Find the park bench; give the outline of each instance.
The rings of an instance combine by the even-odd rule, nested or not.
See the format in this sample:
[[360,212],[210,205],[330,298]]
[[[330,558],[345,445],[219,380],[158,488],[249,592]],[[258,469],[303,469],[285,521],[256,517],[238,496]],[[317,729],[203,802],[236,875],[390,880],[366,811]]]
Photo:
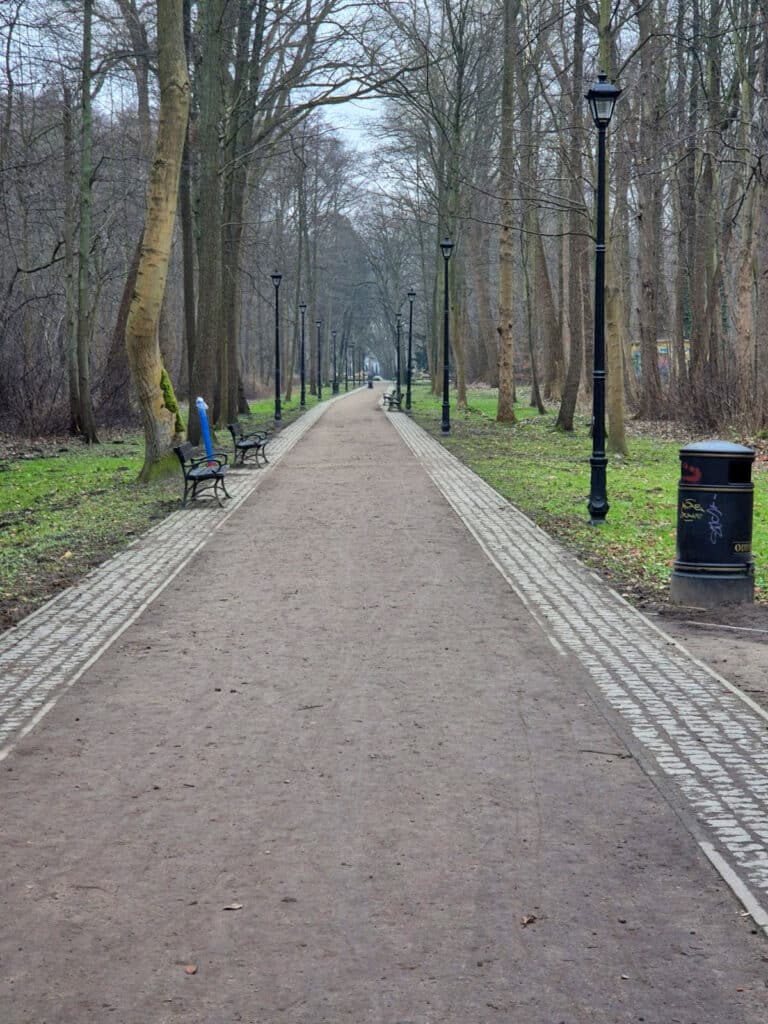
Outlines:
[[234,465],[237,466],[239,457],[241,465],[245,465],[245,459],[249,454],[253,454],[256,466],[259,467],[259,455],[263,459],[265,464],[269,461],[266,456],[265,451],[269,438],[269,432],[260,430],[245,434],[242,424],[238,422],[228,424],[228,428],[232,437],[234,448]]
[[213,495],[216,499],[220,507],[223,507],[219,493],[220,489],[227,498],[231,497],[226,490],[224,479],[228,469],[228,456],[224,453],[215,452],[213,458],[209,459],[206,455],[200,456],[195,454],[195,450],[192,445],[187,443],[173,448],[181,464],[184,480],[184,495],[182,506],[186,506],[188,495],[192,501],[196,498],[199,489],[213,488]]
[[401,404],[403,396],[401,392],[397,392],[394,387],[382,395],[384,406],[389,412],[393,409],[401,410]]

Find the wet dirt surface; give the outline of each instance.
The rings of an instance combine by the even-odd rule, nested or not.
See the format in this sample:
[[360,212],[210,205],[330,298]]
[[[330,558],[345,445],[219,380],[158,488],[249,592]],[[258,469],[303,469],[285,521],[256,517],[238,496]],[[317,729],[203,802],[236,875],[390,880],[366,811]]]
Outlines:
[[695,656],[742,690],[768,711],[768,605],[732,605],[714,609],[686,608],[659,604],[641,608],[651,621],[690,651]]

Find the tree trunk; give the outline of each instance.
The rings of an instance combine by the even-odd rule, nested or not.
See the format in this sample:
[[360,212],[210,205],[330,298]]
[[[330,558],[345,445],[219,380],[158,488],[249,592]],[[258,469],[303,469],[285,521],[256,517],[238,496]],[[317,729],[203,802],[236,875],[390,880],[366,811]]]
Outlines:
[[[179,211],[181,232],[184,315],[184,332],[186,347],[188,397],[192,406],[192,383],[196,348],[195,248],[193,215],[192,210],[190,132],[188,117],[185,132],[185,139],[180,177],[179,196]],[[183,0],[183,26],[186,60],[189,67],[191,56],[191,0]]]
[[641,382],[639,414],[644,419],[658,419],[662,412],[662,393],[657,344],[659,335],[659,297],[658,288],[661,251],[662,186],[658,166],[658,123],[660,115],[658,89],[659,73],[655,23],[652,4],[638,6],[638,21],[640,41],[640,111],[637,162],[638,186],[637,225],[639,254],[638,322],[640,333]]
[[157,330],[166,283],[176,213],[181,162],[189,107],[190,92],[183,37],[182,0],[157,0],[158,20],[158,72],[160,83],[160,114],[155,152],[150,179],[147,210],[135,290],[126,328],[126,343],[145,434],[145,460],[140,477],[144,482],[167,467],[171,448],[180,428],[173,392],[163,368],[157,336]]
[[618,285],[618,272],[615,265],[614,247],[609,240],[606,253],[605,324],[606,352],[606,409],[608,422],[607,441],[607,451],[628,455],[629,451],[625,430],[623,372],[623,352],[621,340],[623,321],[621,290]]
[[468,234],[477,316],[478,342],[478,378],[494,388],[498,383],[498,365],[499,359],[497,339],[497,330],[493,323],[489,282],[487,251],[488,247],[487,228],[476,220],[472,220]]
[[69,389],[69,413],[70,433],[75,434],[80,432],[79,413],[80,409],[77,352],[77,263],[74,244],[75,214],[73,193],[75,178],[74,136],[72,122],[72,94],[70,88],[64,83],[62,100],[63,104],[64,186],[65,192],[63,231],[65,270],[65,309],[66,349]]
[[465,276],[464,272],[459,276],[457,269],[459,262],[454,255],[449,264],[449,274],[451,303],[450,316],[451,346],[453,354],[453,363],[456,379],[456,403],[457,409],[467,409],[467,390],[465,348],[465,325],[466,295]]
[[573,128],[567,164],[570,181],[570,196],[568,252],[567,292],[562,295],[564,314],[570,336],[570,348],[565,386],[556,424],[557,429],[569,432],[573,430],[575,411],[581,378],[584,352],[584,328],[582,266],[582,245],[578,245],[581,234],[585,232],[585,219],[583,213],[583,198],[581,192],[583,133],[582,95],[583,91],[583,47],[584,5],[578,1],[575,9],[571,101]]
[[223,51],[221,30],[225,0],[207,0],[202,13],[202,52],[198,82],[200,111],[199,126],[200,167],[199,204],[199,243],[198,264],[200,271],[197,332],[194,361],[190,383],[190,405],[188,435],[191,443],[199,444],[201,435],[195,400],[200,395],[211,409],[215,408],[217,373],[221,375],[222,331],[221,301],[222,297],[221,260],[222,215],[221,207],[219,129],[222,113],[221,67]]
[[93,140],[92,109],[92,73],[91,64],[93,0],[84,0],[83,17],[83,45],[81,71],[82,109],[79,205],[80,215],[78,274],[77,354],[78,374],[78,414],[77,425],[79,432],[88,443],[98,443],[90,385],[90,353],[92,326],[89,287],[91,228],[92,156]]
[[534,204],[532,212],[532,242],[534,254],[534,272],[536,304],[536,331],[544,353],[545,366],[544,373],[544,396],[547,400],[560,401],[563,391],[565,372],[565,355],[563,345],[563,335],[554,299],[551,280],[542,236],[538,211]]
[[119,422],[127,422],[135,418],[130,402],[131,382],[131,374],[126,347],[126,325],[135,289],[141,254],[142,240],[140,236],[134,251],[128,268],[107,358],[101,394],[101,399],[108,409],[110,421]]
[[499,191],[501,224],[499,238],[499,293],[498,297],[499,319],[498,327],[499,345],[497,421],[512,423],[516,421],[514,406],[514,256],[515,247],[514,226],[514,194],[515,156],[513,147],[515,79],[516,75],[515,24],[519,10],[519,0],[504,0],[504,56],[503,60]]

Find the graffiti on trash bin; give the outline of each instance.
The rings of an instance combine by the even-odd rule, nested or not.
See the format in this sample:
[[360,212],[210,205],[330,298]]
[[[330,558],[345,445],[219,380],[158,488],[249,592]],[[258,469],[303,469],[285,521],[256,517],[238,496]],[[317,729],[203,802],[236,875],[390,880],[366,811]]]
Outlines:
[[705,514],[704,510],[700,504],[692,499],[687,499],[682,502],[680,509],[680,517],[683,521],[690,522],[702,519]]
[[684,462],[682,464],[682,473],[681,478],[683,483],[695,484],[700,482],[702,475],[702,471],[700,467],[694,466]]
[[716,495],[713,495],[712,501],[706,510],[709,518],[708,524],[710,532],[710,539],[712,544],[716,544],[723,536],[723,514],[717,505]]

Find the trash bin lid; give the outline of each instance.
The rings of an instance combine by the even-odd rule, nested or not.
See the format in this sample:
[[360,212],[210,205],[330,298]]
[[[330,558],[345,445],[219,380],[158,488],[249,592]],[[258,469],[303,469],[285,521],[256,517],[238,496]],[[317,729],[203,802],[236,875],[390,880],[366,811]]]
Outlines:
[[754,459],[756,449],[720,440],[705,441],[693,443],[680,449],[680,455],[708,455],[732,458],[745,458]]

